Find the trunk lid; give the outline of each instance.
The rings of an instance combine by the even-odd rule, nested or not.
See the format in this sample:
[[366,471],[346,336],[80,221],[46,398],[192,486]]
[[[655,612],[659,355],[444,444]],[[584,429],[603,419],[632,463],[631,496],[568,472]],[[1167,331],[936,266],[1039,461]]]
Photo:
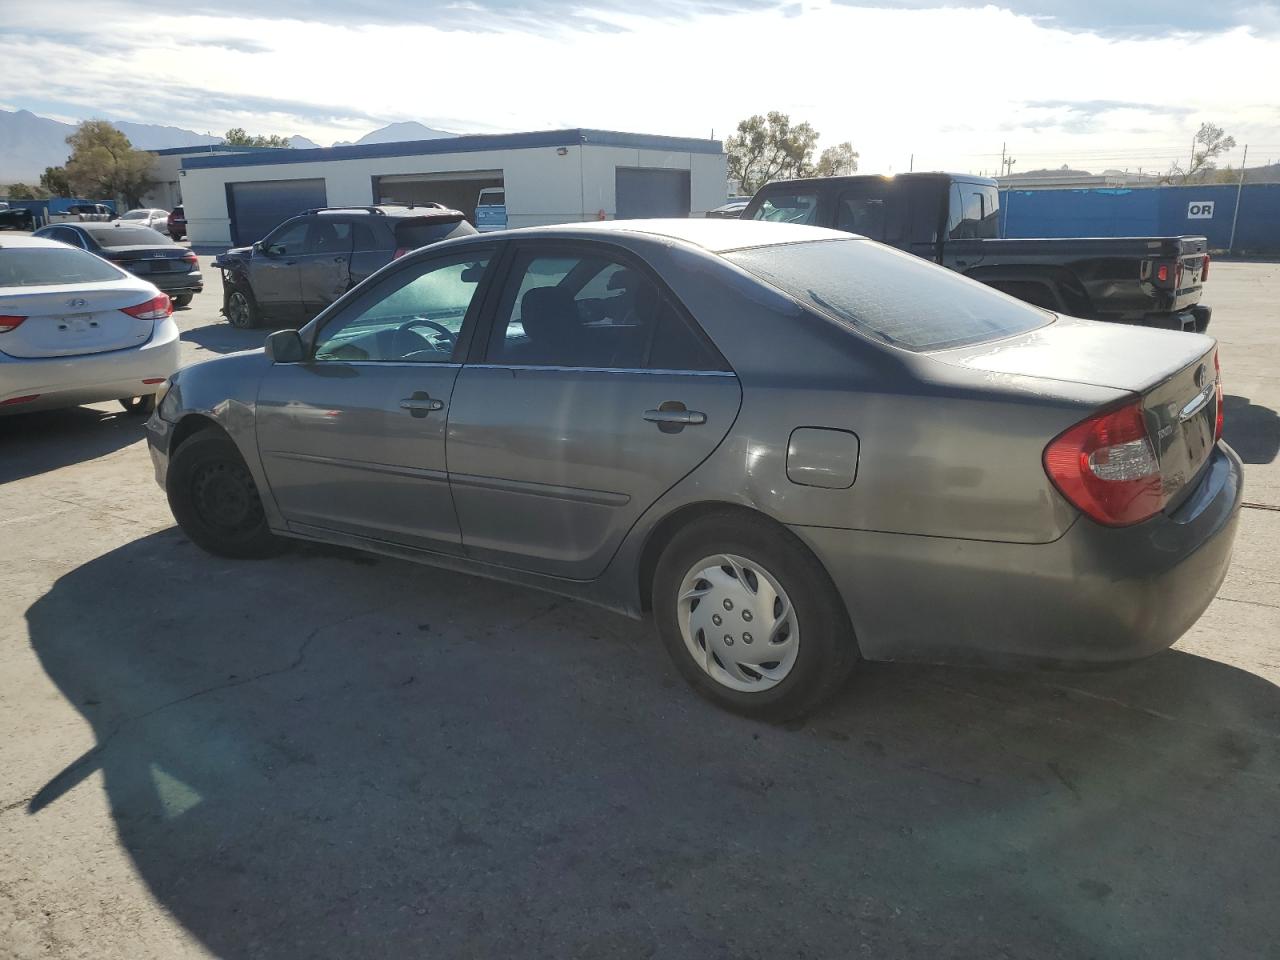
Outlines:
[[184,248],[172,247],[131,246],[127,247],[110,248],[106,255],[108,259],[124,269],[139,276],[188,272],[197,266],[184,259],[188,251]]
[[1188,490],[1207,461],[1214,445],[1218,412],[1215,359],[1216,340],[1202,335],[1060,317],[1052,324],[1015,337],[930,354],[934,359],[966,368],[994,373],[1088,384],[1126,391],[1141,398],[1148,434],[1158,457],[1167,500],[1175,506],[1180,491]]
[[153,335],[155,321],[136,318],[122,312],[122,308],[134,306],[150,298],[132,287],[136,282],[130,281],[130,288],[102,287],[72,291],[65,287],[34,287],[0,293],[0,315],[25,317],[24,321],[14,329],[0,335],[0,352],[17,359],[65,357],[99,353],[141,346]]

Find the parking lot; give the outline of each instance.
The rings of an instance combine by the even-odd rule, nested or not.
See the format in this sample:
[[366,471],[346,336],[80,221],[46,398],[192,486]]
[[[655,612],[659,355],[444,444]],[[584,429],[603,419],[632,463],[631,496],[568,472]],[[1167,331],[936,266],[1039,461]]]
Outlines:
[[[647,625],[541,593],[353,552],[302,545],[274,560],[236,563],[205,555],[176,530],[148,458],[140,421],[109,405],[0,419],[0,868],[0,956],[73,958],[464,957],[898,957],[1274,957],[1280,870],[1280,610],[1280,263],[1214,263],[1204,299],[1213,306],[1226,390],[1226,437],[1246,462],[1245,504],[1233,567],[1214,604],[1172,651],[1130,667],[1099,672],[1035,673],[867,663],[829,707],[803,725],[776,728],[731,716],[698,700],[678,677]],[[217,275],[202,256],[208,288],[179,317],[188,361],[259,345],[265,331],[236,331],[220,318]]]

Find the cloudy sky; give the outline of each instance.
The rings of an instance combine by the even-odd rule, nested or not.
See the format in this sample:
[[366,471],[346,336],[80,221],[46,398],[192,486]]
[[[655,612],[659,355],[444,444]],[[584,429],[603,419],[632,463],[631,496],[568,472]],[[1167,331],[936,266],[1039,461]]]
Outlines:
[[578,126],[724,138],[744,116],[776,109],[813,123],[825,145],[849,139],[861,153],[863,171],[922,169],[996,170],[1005,141],[1020,170],[1065,164],[1088,169],[1163,169],[1189,152],[1192,135],[1203,119],[1220,123],[1250,148],[1250,164],[1280,157],[1280,0],[1167,0],[1162,4],[1076,0],[1068,13],[1049,0],[1006,0],[985,7],[979,0],[647,0],[453,0],[293,0],[276,4],[189,0],[168,4],[127,0],[1,0],[0,33],[10,40],[0,64],[0,106],[70,120],[95,116],[169,124],[214,134],[236,125],[261,133],[303,134],[323,144],[356,137],[388,122],[410,119],[457,132],[516,131]]

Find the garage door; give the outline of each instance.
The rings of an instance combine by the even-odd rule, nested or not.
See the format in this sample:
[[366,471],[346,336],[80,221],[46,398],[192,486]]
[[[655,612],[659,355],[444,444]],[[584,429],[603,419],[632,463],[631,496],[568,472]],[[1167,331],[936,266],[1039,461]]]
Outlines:
[[379,203],[422,204],[433,201],[462,212],[469,222],[475,224],[475,207],[481,190],[490,187],[504,187],[503,170],[486,171],[463,171],[433,174],[387,175],[374,177],[374,195]]
[[616,219],[627,219],[657,217],[688,217],[690,213],[690,172],[685,170],[616,168]]
[[263,238],[277,225],[304,210],[324,206],[328,203],[324,179],[308,179],[233,183],[227,184],[227,199],[232,238],[235,245],[247,245]]

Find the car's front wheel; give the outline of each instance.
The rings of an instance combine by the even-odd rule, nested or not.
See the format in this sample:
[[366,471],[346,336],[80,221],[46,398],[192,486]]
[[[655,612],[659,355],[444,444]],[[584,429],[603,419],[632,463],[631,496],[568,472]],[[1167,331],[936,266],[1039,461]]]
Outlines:
[[233,326],[242,329],[251,329],[259,326],[260,318],[258,306],[252,292],[242,284],[237,284],[227,295],[225,312],[228,320]]
[[191,540],[210,553],[233,558],[262,558],[276,555],[284,549],[284,542],[270,532],[256,484],[234,442],[222,432],[210,429],[197,433],[181,443],[171,457],[166,479],[166,490],[171,509],[179,525]]
[[708,516],[688,525],[673,538],[658,562],[653,584],[653,608],[663,642],[682,676],[703,695],[723,707],[764,720],[781,721],[798,718],[814,710],[844,683],[857,660],[857,647],[845,607],[826,571],[809,550],[790,533],[763,518],[727,513]]

